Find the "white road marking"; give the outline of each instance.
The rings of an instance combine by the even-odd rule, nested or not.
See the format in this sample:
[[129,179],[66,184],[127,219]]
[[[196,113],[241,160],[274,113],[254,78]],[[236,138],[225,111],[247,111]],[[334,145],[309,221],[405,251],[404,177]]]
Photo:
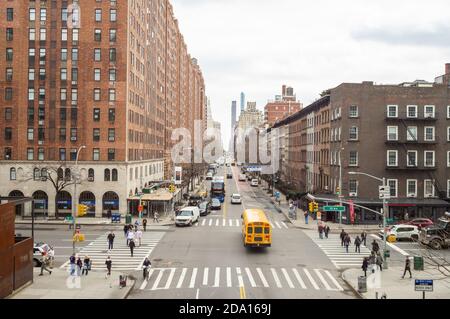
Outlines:
[[272,222],[268,222],[270,223],[272,228],[275,228],[274,224]]
[[159,272],[157,277],[152,288],[150,289],[153,290],[157,290],[158,285],[161,280],[164,273],[164,269],[161,269]]
[[187,271],[187,268],[183,268],[182,272],[179,279],[178,283],[176,287],[177,289],[181,288],[183,282]]
[[285,268],[283,268],[281,269],[284,276],[286,280],[287,281],[290,288],[295,288],[295,287],[288,273]]
[[226,219],[223,219],[223,221],[222,226],[225,227],[226,225]]
[[197,289],[196,295],[196,299],[199,299],[199,289]]
[[192,272],[191,280],[190,283],[189,288],[194,288],[195,284],[195,282],[197,274],[198,269],[196,268],[194,268]]
[[239,227],[240,226],[240,222],[239,219],[236,219],[236,226]]
[[274,279],[278,288],[282,288],[282,286],[278,276],[275,269],[273,268],[271,268],[271,271]]
[[168,278],[164,289],[169,289],[173,279],[176,269],[177,268],[172,268],[171,270],[170,268],[170,273]]
[[236,270],[238,277],[237,275],[238,279],[238,283],[239,287],[244,287],[243,280],[241,273],[241,271],[240,267],[237,267]]
[[252,287],[256,287],[256,282],[255,282],[253,277],[249,268],[246,267],[245,270],[247,274],[247,276],[249,280]]
[[306,286],[300,275],[297,270],[297,269],[294,268],[292,269],[295,276],[300,285],[303,289],[306,289]]
[[212,225],[213,220],[211,218],[209,221],[209,226],[213,226]]
[[277,222],[275,222],[278,228],[281,229],[281,225]]
[[230,218],[229,222],[229,226],[233,226],[232,221]]
[[216,227],[220,226],[219,225],[219,219],[217,219],[216,222]]
[[203,282],[203,286],[204,285],[206,286],[208,283],[208,277],[209,269],[207,266],[204,270]]
[[319,290],[319,287],[309,272],[306,268],[303,268],[304,271],[309,280],[313,286],[316,290]]
[[151,278],[151,276],[153,273],[154,269],[150,269],[149,273],[148,274],[148,279],[144,280],[144,281],[141,286],[140,289],[140,290],[144,290],[147,286],[150,278]]
[[226,270],[227,274],[227,287],[232,287],[231,274],[231,268],[229,267],[228,266]]
[[220,267],[216,267],[215,276],[214,288],[215,287],[219,287],[220,281],[220,269],[221,269]]
[[206,220],[205,218],[202,222],[202,226],[204,226],[206,222]]
[[337,289],[332,289],[324,278],[323,276],[318,269],[314,269],[315,272],[317,276],[318,276],[322,283],[328,291],[329,290],[335,290]]
[[259,276],[263,284],[263,286],[267,288],[268,287],[269,287],[268,283],[263,274],[261,268],[258,268],[256,269]]
[[281,222],[281,223],[286,229],[290,229],[289,228],[286,224],[285,222]]
[[331,274],[328,270],[325,270],[325,272],[328,276],[339,291],[344,291],[344,290],[337,281]]

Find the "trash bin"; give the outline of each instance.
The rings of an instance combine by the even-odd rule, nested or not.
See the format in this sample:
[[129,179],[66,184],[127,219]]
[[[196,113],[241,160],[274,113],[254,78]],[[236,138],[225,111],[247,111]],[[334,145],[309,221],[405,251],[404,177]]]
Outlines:
[[131,214],[127,214],[126,217],[126,224],[132,224],[132,215]]
[[386,249],[384,252],[384,258],[387,259],[385,258],[390,258],[390,250]]
[[112,220],[112,223],[120,223],[121,219],[121,217],[120,213],[113,213],[111,217],[112,218],[111,222]]
[[414,256],[414,270],[424,271],[424,261],[423,257],[419,256]]
[[367,291],[367,278],[365,276],[362,276],[358,277],[358,292],[362,293],[366,293]]

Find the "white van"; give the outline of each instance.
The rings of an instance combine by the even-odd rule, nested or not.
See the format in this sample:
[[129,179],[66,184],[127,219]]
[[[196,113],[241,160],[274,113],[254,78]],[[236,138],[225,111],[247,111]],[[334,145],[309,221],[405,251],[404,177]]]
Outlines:
[[192,226],[193,224],[194,223],[199,221],[200,213],[199,208],[197,207],[186,207],[182,209],[181,209],[178,215],[176,216],[175,221],[176,226],[188,226],[186,225]]

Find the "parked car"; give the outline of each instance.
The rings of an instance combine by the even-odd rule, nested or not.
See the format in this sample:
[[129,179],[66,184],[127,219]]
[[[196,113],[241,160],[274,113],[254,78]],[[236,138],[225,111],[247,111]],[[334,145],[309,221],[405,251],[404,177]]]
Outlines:
[[244,174],[240,174],[239,177],[239,181],[246,181],[246,175]]
[[206,176],[206,180],[212,180],[213,178],[213,173],[212,172],[208,172]]
[[[399,225],[395,225],[390,227],[387,232],[387,237],[394,235],[398,241],[403,239],[414,240],[418,240],[419,238],[419,230],[417,226],[405,224],[401,224]],[[383,237],[384,232],[383,230],[379,233],[380,237]]]
[[233,177],[232,173],[227,173],[227,179],[232,179]]
[[41,265],[41,261],[43,254],[45,254],[50,250],[50,246],[48,244],[42,243],[35,243],[33,249],[33,266],[36,267],[40,267]]
[[221,203],[219,199],[215,198],[214,197],[211,201],[211,210],[220,210],[221,208]]
[[258,179],[252,179],[251,181],[251,185],[252,187],[256,187],[259,186],[259,182]]
[[231,199],[231,204],[242,204],[241,195],[239,194],[232,194]]
[[206,216],[211,213],[210,203],[206,201],[202,202],[199,205],[200,216]]
[[199,196],[190,196],[188,206],[197,206],[203,201],[203,197]]
[[175,221],[176,226],[188,226],[186,225],[192,226],[193,224],[194,223],[199,221],[200,213],[200,211],[198,207],[186,207],[179,211],[179,214],[176,216]]
[[410,221],[405,223],[405,224],[409,225],[413,225],[419,227],[419,229],[432,226],[434,225],[433,221],[429,219],[423,218],[417,218]]
[[420,242],[425,245],[429,246],[434,249],[437,250],[450,247],[450,213],[446,212],[444,217],[440,218],[437,223],[431,226],[423,228],[420,233]]

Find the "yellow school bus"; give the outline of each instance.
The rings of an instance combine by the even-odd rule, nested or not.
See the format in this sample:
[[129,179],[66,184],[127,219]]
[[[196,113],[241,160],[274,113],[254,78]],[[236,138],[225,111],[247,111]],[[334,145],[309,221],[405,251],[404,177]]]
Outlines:
[[271,225],[268,220],[263,210],[257,209],[246,209],[242,215],[243,222],[242,231],[243,241],[244,247],[270,247],[272,242],[272,232]]

